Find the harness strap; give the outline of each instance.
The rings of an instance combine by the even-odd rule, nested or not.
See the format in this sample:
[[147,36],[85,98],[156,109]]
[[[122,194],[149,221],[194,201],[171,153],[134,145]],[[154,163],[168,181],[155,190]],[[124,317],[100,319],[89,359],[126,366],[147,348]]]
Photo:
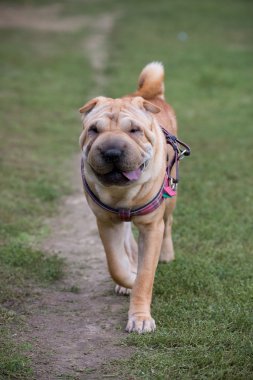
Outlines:
[[118,215],[122,221],[130,221],[134,215],[135,216],[145,215],[153,211],[158,208],[163,201],[164,197],[163,196],[164,187],[167,182],[167,175],[159,191],[153,199],[149,202],[143,206],[134,209],[120,208],[114,208],[109,206],[105,204],[93,193],[88,184],[84,175],[84,162],[82,157],[81,162],[81,172],[83,183],[84,189],[95,203],[103,209],[110,212]]
[[[166,170],[169,181],[169,185],[171,186],[173,190],[175,190],[179,181],[179,160],[180,160],[186,156],[189,156],[191,152],[190,147],[186,144],[180,140],[174,135],[167,131],[164,127],[160,126],[165,136],[165,137],[167,144],[171,145],[174,151],[174,155],[173,158],[168,166]],[[174,165],[175,165],[176,172],[176,176],[174,177],[171,176],[171,172]]]

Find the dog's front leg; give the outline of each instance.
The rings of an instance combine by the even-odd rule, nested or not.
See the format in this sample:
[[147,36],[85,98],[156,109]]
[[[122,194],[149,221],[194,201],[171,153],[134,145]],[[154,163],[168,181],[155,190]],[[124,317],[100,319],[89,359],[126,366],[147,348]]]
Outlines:
[[150,307],[152,296],[152,292],[155,273],[160,253],[164,230],[164,222],[161,216],[160,220],[155,220],[146,224],[142,223],[140,224],[136,224],[139,230],[139,245],[138,268],[137,276],[133,287],[130,300],[129,319],[126,327],[126,331],[130,332],[134,331],[139,333],[155,331],[155,322],[150,313]]
[[97,223],[100,235],[106,254],[109,271],[112,277],[117,284],[123,287],[130,289],[132,288],[136,277],[136,270],[137,269],[133,270],[133,266],[130,260],[126,251],[125,240],[125,234],[126,230],[124,222],[114,221],[116,222],[105,220],[105,221],[97,219]]

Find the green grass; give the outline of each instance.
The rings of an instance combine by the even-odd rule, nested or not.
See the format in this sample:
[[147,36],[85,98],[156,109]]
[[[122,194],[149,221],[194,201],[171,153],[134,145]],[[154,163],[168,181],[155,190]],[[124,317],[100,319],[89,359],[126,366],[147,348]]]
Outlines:
[[[180,137],[192,147],[192,156],[181,163],[180,169],[181,179],[178,204],[174,220],[174,239],[177,260],[169,265],[160,265],[156,275],[152,311],[158,327],[156,334],[142,336],[134,335],[126,336],[123,343],[134,346],[137,353],[128,360],[111,361],[102,367],[103,374],[114,374],[123,379],[253,379],[252,312],[253,290],[252,221],[253,205],[252,160],[252,127],[253,5],[248,0],[202,1],[198,0],[118,1],[109,0],[85,3],[80,1],[65,2],[63,14],[68,15],[118,11],[120,15],[110,39],[110,58],[105,72],[108,79],[108,89],[102,93],[114,98],[133,91],[140,71],[145,64],[153,60],[163,61],[166,71],[166,97],[176,110],[179,123]],[[0,302],[3,306],[0,313],[2,345],[0,351],[0,377],[27,379],[32,378],[29,361],[25,358],[27,347],[16,347],[5,326],[19,325],[18,309],[27,295],[32,293],[30,283],[46,284],[60,277],[62,263],[55,257],[49,257],[31,248],[46,233],[41,226],[43,218],[53,213],[59,197],[68,192],[68,163],[73,153],[77,151],[80,126],[77,110],[87,99],[93,85],[92,71],[83,50],[83,39],[91,31],[85,29],[70,33],[58,33],[23,30],[1,30],[0,64],[1,68],[0,151],[1,190],[0,205],[1,212],[0,235]],[[187,32],[188,39],[180,41],[180,32]],[[39,5],[48,1],[28,1]]]
[[[172,379],[253,379],[253,256],[252,231],[253,197],[252,166],[253,158],[251,145],[253,136],[252,127],[252,112],[253,18],[252,2],[244,1],[161,1],[154,1],[127,2],[124,8],[124,14],[117,26],[112,43],[112,58],[107,70],[111,80],[108,92],[112,97],[134,90],[137,76],[143,65],[152,60],[160,60],[166,65],[166,98],[175,108],[179,123],[179,135],[192,147],[192,156],[181,163],[180,169],[181,179],[178,204],[175,214],[173,231],[176,254],[176,261],[168,265],[160,265],[156,274],[152,312],[158,326],[156,334],[141,336],[131,335],[122,343],[134,346],[138,352],[129,360],[123,360],[111,363],[103,368],[104,373],[117,373],[119,378]],[[183,31],[189,35],[186,41],[178,40],[178,34]]]
[[[0,327],[1,340],[0,351],[0,371],[1,379],[33,379],[33,372],[31,368],[31,363],[26,354],[31,351],[31,346],[28,344],[23,344],[18,346],[14,345],[12,341],[6,331],[7,330]],[[20,325],[20,321],[16,319],[15,324]]]
[[[31,379],[33,374],[24,348],[16,344],[13,334],[22,324],[22,307],[27,296],[33,296],[33,286],[46,285],[61,278],[63,271],[63,262],[56,255],[49,256],[35,248],[39,240],[48,232],[42,224],[43,219],[55,213],[57,202],[61,196],[69,192],[69,166],[73,154],[78,151],[78,137],[81,127],[79,120],[78,109],[87,98],[92,85],[91,72],[88,61],[83,52],[83,41],[88,32],[85,27],[76,32],[70,33],[59,33],[9,29],[1,29],[0,65],[1,69],[0,110],[1,125],[0,134],[0,170],[1,174],[0,189],[0,340],[0,378]],[[14,320],[9,318],[10,313],[14,313]],[[38,5],[44,2],[28,2]]]

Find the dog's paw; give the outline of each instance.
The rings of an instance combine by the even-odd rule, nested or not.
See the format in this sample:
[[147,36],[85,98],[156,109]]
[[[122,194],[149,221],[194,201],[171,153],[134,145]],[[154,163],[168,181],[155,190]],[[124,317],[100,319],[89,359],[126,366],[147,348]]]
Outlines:
[[115,287],[115,293],[119,295],[130,295],[131,291],[131,289],[123,287],[117,284]]
[[155,331],[156,327],[155,321],[151,316],[149,317],[137,317],[133,316],[129,318],[125,331],[128,332],[136,332],[140,334],[143,333],[147,333]]
[[159,258],[159,262],[162,263],[168,263],[174,260],[175,258],[175,256],[174,251],[162,251]]

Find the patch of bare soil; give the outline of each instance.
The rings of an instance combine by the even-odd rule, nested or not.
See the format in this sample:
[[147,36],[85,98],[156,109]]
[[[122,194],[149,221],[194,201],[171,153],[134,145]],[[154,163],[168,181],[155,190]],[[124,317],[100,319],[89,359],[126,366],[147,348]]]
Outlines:
[[62,6],[61,4],[53,4],[45,6],[39,6],[37,7],[29,5],[21,6],[14,5],[0,4],[0,28],[17,28],[50,32],[69,32],[77,30],[92,22],[91,18],[84,15],[63,17],[61,16]]
[[91,98],[98,95],[98,89],[103,89],[106,85],[106,78],[104,74],[104,68],[108,59],[108,50],[109,40],[108,36],[111,34],[115,21],[119,17],[119,13],[115,13],[111,14],[104,14],[103,17],[96,20],[94,20],[93,27],[95,32],[91,33],[89,37],[84,40],[83,46],[85,54],[88,56],[91,65],[94,71],[94,88],[92,93],[90,94]]
[[24,337],[33,343],[33,350],[32,359],[36,379],[47,380],[56,379],[64,375],[74,376],[75,379],[103,379],[101,365],[115,359],[128,357],[133,352],[130,348],[119,345],[125,334],[124,329],[126,321],[128,301],[127,297],[115,295],[113,290],[114,286],[108,274],[105,257],[102,245],[98,236],[95,219],[86,202],[81,190],[79,167],[79,156],[74,161],[73,195],[65,199],[57,217],[51,221],[52,231],[52,236],[43,243],[43,249],[51,254],[56,253],[65,259],[67,264],[67,271],[66,278],[53,287],[38,290],[38,296],[27,305],[28,316],[27,320],[29,328],[24,333]]

